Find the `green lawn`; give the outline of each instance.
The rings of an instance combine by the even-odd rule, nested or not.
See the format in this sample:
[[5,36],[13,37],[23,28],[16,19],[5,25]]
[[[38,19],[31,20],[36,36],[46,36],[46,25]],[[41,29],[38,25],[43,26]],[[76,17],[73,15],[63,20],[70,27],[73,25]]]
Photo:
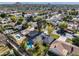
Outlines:
[[29,49],[28,51],[34,56],[41,56],[45,54],[45,52],[49,51],[48,50],[48,46],[45,46],[41,44],[38,44],[39,47],[36,49]]
[[51,37],[54,39],[58,39],[60,36],[56,34],[51,34]]
[[69,38],[65,41],[72,44],[73,43],[72,39],[69,39]]
[[79,30],[78,32],[75,34],[79,34]]

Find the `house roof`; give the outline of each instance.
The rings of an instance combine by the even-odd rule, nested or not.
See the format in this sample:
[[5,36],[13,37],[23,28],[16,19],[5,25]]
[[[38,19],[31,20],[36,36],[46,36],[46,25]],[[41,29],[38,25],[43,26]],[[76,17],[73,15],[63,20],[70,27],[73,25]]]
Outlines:
[[41,34],[39,32],[35,31],[30,31],[27,35],[32,38],[38,35],[39,34]]
[[0,35],[0,45],[4,45],[8,42],[6,42],[6,38],[1,32]]
[[34,28],[30,28],[23,30],[20,32],[24,35],[26,35],[32,31],[34,31]]
[[61,56],[66,55],[67,55],[68,52],[63,46],[60,42],[56,42],[53,44],[51,44],[49,51],[50,51],[58,55],[63,55]]
[[43,32],[41,36],[44,43],[50,44],[54,39],[49,36],[48,36],[45,34]]

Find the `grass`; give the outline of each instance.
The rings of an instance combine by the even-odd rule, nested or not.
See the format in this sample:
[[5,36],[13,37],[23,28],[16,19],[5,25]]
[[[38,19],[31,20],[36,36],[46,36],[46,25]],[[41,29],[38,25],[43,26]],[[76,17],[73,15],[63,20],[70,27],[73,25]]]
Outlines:
[[[41,47],[39,48],[38,51],[33,53],[34,56],[36,56],[36,55],[42,55],[43,53],[42,53],[45,48],[41,45],[38,46]],[[40,49],[40,48],[42,48]]]
[[58,39],[60,36],[56,34],[51,34],[51,37],[54,39]]
[[72,44],[73,43],[72,39],[69,38],[65,41]]
[[37,52],[36,50],[33,54],[35,56],[40,56],[44,55],[48,48],[47,46],[43,46],[41,43],[39,46],[40,47]]
[[79,30],[78,32],[75,34],[79,34]]
[[48,46],[45,46],[41,44],[38,44],[39,48],[37,49],[29,49],[28,51],[34,56],[40,56],[44,55],[47,51],[48,50]]

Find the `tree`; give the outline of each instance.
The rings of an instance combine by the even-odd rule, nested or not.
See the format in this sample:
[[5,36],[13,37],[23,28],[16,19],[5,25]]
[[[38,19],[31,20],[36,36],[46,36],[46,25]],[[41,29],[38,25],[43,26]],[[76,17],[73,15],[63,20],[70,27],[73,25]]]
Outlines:
[[4,31],[3,30],[2,26],[0,24],[0,32]]
[[22,24],[22,23],[24,19],[23,17],[19,17],[18,22],[17,20],[17,24]]
[[50,36],[53,29],[51,24],[48,24],[48,33]]
[[37,27],[39,32],[41,31],[42,25],[42,17],[40,16],[39,15],[36,19],[37,23]]
[[78,11],[74,10],[76,9],[71,9],[73,10],[69,11],[69,15],[78,15]]
[[23,18],[25,14],[23,11],[22,14]]
[[79,37],[76,37],[72,39],[73,44],[79,46]]
[[16,22],[16,20],[17,20],[15,15],[13,15],[9,18],[11,18],[12,22]]
[[41,20],[43,20],[43,17],[41,16],[37,16],[34,20],[36,21]]
[[67,22],[63,21],[62,22],[61,21],[59,25],[60,31],[60,33],[65,35],[65,30],[68,26]]
[[62,29],[66,29],[68,25],[67,22],[63,21],[59,23],[59,27]]
[[62,10],[58,10],[58,13],[62,13]]
[[26,19],[27,22],[34,21],[33,16],[28,16]]
[[3,13],[1,14],[0,15],[2,18],[8,17],[7,16],[7,14]]
[[72,20],[72,16],[67,16],[62,19],[65,21],[67,21]]
[[25,29],[28,28],[28,23],[24,23],[26,24],[23,24],[23,28]]
[[47,24],[47,21],[45,20],[41,21],[43,22],[43,28],[46,28]]

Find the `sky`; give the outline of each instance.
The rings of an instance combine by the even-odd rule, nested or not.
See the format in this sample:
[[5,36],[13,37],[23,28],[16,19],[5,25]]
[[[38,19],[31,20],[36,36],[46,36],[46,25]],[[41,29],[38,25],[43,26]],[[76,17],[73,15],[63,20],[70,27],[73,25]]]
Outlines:
[[[31,4],[29,3],[36,4],[48,4],[46,3],[55,4],[79,4],[79,2],[22,2],[20,3],[27,4],[25,3]],[[13,4],[17,2],[15,2],[0,2],[0,4]]]

